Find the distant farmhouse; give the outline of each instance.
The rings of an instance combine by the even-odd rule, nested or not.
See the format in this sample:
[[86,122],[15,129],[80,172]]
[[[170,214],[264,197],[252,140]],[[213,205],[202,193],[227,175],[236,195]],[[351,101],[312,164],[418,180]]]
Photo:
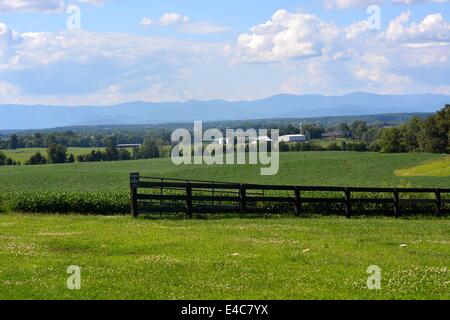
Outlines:
[[116,147],[116,148],[121,149],[136,148],[140,148],[141,146],[141,144],[118,144]]
[[336,130],[334,131],[330,131],[326,133],[322,134],[323,139],[324,138],[335,139],[342,138],[344,137],[344,133],[340,130]]

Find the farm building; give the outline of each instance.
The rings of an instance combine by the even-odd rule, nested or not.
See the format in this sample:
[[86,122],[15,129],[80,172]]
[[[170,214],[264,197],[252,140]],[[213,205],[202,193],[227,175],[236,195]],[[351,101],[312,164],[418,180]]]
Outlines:
[[223,145],[227,145],[231,142],[228,141],[230,140],[226,138],[219,138],[221,139],[216,139],[214,143],[216,144]]
[[286,135],[279,137],[279,142],[292,143],[304,142],[307,140],[305,135],[300,134],[296,134],[294,135]]
[[336,131],[330,131],[321,135],[323,136],[321,137],[326,138],[335,139],[344,137],[344,133],[343,132],[339,130],[334,130]]
[[250,143],[253,145],[254,145],[260,142],[264,142],[268,143],[272,142],[272,138],[271,140],[268,136],[262,136],[260,137],[259,137],[255,140]]
[[140,148],[141,146],[141,144],[118,144],[116,147],[116,148],[121,149],[136,148]]

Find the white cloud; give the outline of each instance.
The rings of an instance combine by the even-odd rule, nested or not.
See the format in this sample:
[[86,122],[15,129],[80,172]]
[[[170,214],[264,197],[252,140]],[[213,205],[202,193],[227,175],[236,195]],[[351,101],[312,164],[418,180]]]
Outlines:
[[7,82],[1,81],[0,82],[0,98],[7,98],[16,97],[20,92],[20,88]]
[[[433,86],[423,79],[424,68],[437,68],[450,72],[450,27],[441,14],[433,14],[425,17],[418,23],[410,22],[410,12],[405,12],[393,20],[385,32],[372,30],[367,21],[360,21],[344,27],[339,27],[308,13],[290,13],[281,9],[268,21],[251,28],[249,32],[241,35],[237,38],[235,63],[243,63],[252,62],[276,64],[285,69],[289,75],[288,80],[281,84],[282,92],[301,93],[343,93],[357,90],[384,93],[396,93],[432,91]],[[445,88],[445,81],[450,82],[441,77]]]
[[182,15],[178,13],[164,13],[160,18],[155,20],[147,17],[142,19],[139,23],[140,26],[145,27],[156,25],[163,26],[161,27],[175,26],[179,32],[195,34],[207,34],[222,33],[230,30],[230,28],[219,25],[206,21],[191,21],[189,17]]
[[184,33],[197,34],[213,34],[226,32],[230,30],[230,28],[212,23],[207,21],[200,21],[198,22],[194,22],[186,23],[181,26],[179,30]]
[[167,26],[184,24],[189,22],[189,18],[180,14],[176,13],[164,13],[159,19],[159,24],[162,26]]
[[278,10],[269,21],[251,28],[249,33],[241,34],[238,39],[238,45],[241,57],[245,60],[255,62],[266,62],[313,57],[321,55],[326,42],[336,37],[337,33],[337,29],[334,25],[322,21],[315,15],[303,13],[290,13],[285,10]]
[[[94,104],[109,105],[133,100],[164,101],[195,99],[247,99],[285,92],[296,93],[339,94],[354,91],[368,91],[381,93],[444,92],[450,87],[450,44],[448,22],[439,14],[427,15],[417,22],[412,22],[410,13],[406,12],[393,20],[385,31],[372,31],[366,21],[358,21],[346,26],[338,26],[310,13],[292,13],[279,9],[268,21],[256,25],[247,32],[237,37],[234,43],[183,41],[170,38],[140,36],[116,32],[106,33],[68,30],[54,33],[32,32],[19,34],[0,23],[0,103],[57,104],[67,105]],[[194,21],[182,15],[177,14],[141,21],[142,26],[171,26],[180,32],[203,33],[219,32],[218,26],[206,22]]]
[[15,58],[16,53],[15,50],[15,46],[20,43],[22,39],[20,35],[10,29],[6,24],[0,23],[0,70],[3,65],[8,65],[6,64],[12,63]]
[[393,3],[408,5],[414,4],[418,4],[435,3],[450,3],[450,0],[392,0]]
[[409,85],[412,81],[408,76],[394,73],[395,72],[390,71],[390,62],[384,55],[370,54],[370,53],[362,56],[360,60],[361,64],[355,66],[353,69],[354,76],[358,79],[362,80],[373,92],[376,89],[381,89],[381,88],[390,93],[398,93],[403,91],[405,86]]
[[149,18],[143,18],[139,23],[139,25],[143,27],[147,27],[153,25],[157,23],[156,21]]
[[64,0],[0,0],[0,12],[45,12],[47,13],[52,12],[56,12],[61,11],[64,7]]
[[387,40],[395,42],[411,42],[415,43],[428,42],[450,42],[450,23],[446,22],[441,14],[432,14],[425,17],[421,22],[417,23],[414,22],[409,25],[406,25],[410,19],[411,15],[410,11],[402,13],[399,17],[391,21],[384,35]]
[[[51,13],[62,13],[67,5],[74,2],[74,1],[54,0],[0,0],[0,13],[5,12],[28,12]],[[106,0],[76,0],[75,2],[99,6],[104,4]]]
[[105,0],[78,0],[78,2],[83,3],[94,5],[100,6],[102,5],[107,1]]
[[346,9],[354,7],[367,7],[371,5],[382,4],[383,4],[384,0],[325,0],[325,8],[329,10],[332,9]]
[[387,1],[381,0],[324,0],[324,5],[327,10],[336,9],[346,9],[358,7],[367,7],[371,5],[382,5],[386,2],[390,2],[395,4],[410,5],[414,4],[445,3],[449,3],[450,0],[385,0]]
[[[0,23],[0,84],[3,79],[14,79],[14,85],[21,88],[19,97],[3,96],[0,103],[25,103],[88,104],[109,104],[141,99],[150,101],[173,100],[190,98],[179,83],[190,74],[186,71],[190,66],[207,63],[223,54],[223,45],[177,40],[169,38],[137,36],[123,33],[101,33],[82,30],[70,30],[54,33],[40,32],[19,34]],[[2,82],[2,93],[14,90]]]

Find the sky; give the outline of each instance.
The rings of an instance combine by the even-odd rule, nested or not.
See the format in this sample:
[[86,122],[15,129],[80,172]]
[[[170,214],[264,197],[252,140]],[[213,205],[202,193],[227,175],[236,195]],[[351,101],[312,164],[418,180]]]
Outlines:
[[314,1],[208,0],[0,0],[0,104],[99,105],[110,105],[139,100],[154,102],[221,99],[230,100],[252,100],[285,93],[302,95],[307,94],[339,95],[359,91],[387,94],[437,93],[450,95],[450,0],[318,0]]

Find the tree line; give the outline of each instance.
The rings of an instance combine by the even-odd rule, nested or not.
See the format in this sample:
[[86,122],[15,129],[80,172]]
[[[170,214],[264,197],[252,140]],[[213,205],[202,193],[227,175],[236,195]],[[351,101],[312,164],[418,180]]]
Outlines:
[[383,129],[376,141],[381,152],[390,153],[415,152],[438,153],[450,153],[450,105],[446,105],[445,107],[432,116],[425,119],[413,118],[407,122],[397,127],[387,128]]
[[[368,151],[388,153],[415,152],[440,153],[450,153],[450,105],[446,105],[443,109],[428,117],[413,117],[400,125],[388,126],[384,123],[359,120],[348,123],[343,123],[324,126],[319,123],[308,123],[302,126],[302,130],[307,136],[309,140],[321,139],[323,134],[330,131],[338,130],[347,141],[333,141],[325,147],[313,142],[304,143],[280,144],[280,152],[294,151],[356,151],[363,152]],[[164,148],[171,145],[171,131],[167,128],[140,128],[135,131],[128,129],[124,131],[108,131],[104,133],[96,131],[89,131],[76,133],[72,131],[50,132],[19,135],[13,134],[0,140],[0,149],[15,149],[27,147],[47,147],[46,157],[38,152],[29,159],[26,164],[56,163],[113,161],[155,158],[160,157]],[[245,130],[252,127],[270,123],[270,127],[266,128],[280,129],[280,135],[298,134],[300,130],[299,124],[282,120],[278,123],[273,120],[255,120],[241,123],[241,127]],[[94,150],[87,154],[75,156],[67,153],[67,147],[103,147],[104,151]],[[143,144],[140,148],[130,151],[116,148],[117,143],[126,144]],[[0,152],[0,165],[15,165],[20,164]],[[220,128],[224,133],[227,128],[225,124]]]
[[116,146],[116,141],[114,137],[110,137],[106,144],[106,147],[104,151],[94,150],[87,154],[74,156],[72,153],[68,155],[67,147],[61,144],[51,144],[47,149],[47,155],[45,156],[38,152],[29,159],[25,164],[26,165],[57,164],[80,162],[92,162],[115,161],[122,161],[144,159],[156,158],[160,157],[159,149],[155,142],[151,139],[145,139],[143,144],[139,148],[135,148],[132,153],[125,149],[118,149]]

